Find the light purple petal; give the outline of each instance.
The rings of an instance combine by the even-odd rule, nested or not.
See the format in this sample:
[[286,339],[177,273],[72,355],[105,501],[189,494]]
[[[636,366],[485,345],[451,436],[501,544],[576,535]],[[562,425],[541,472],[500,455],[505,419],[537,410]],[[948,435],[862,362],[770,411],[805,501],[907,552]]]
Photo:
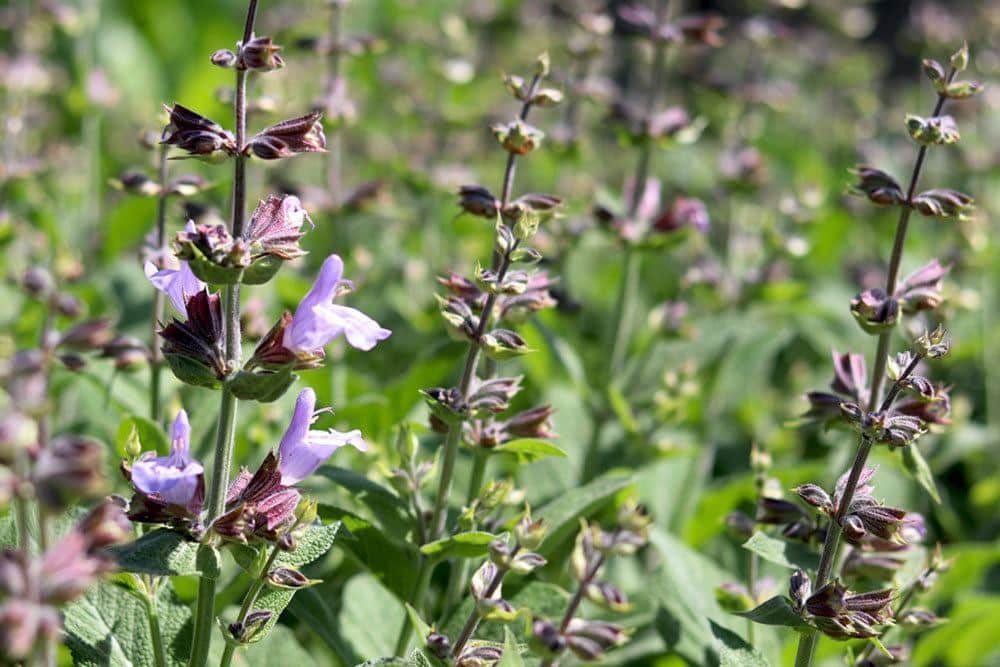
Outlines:
[[311,309],[321,305],[331,303],[336,295],[337,288],[341,283],[344,263],[338,255],[332,253],[324,262],[313,286],[300,303],[296,316],[302,309]]
[[308,435],[314,412],[316,397],[314,390],[310,388],[305,388],[299,394],[291,421],[279,445],[279,454],[283,470],[286,462],[294,458],[298,450],[304,447],[304,443]]
[[299,395],[291,422],[279,446],[280,464],[283,485],[288,486],[293,485],[309,476],[340,447],[350,444],[362,451],[367,451],[367,446],[358,430],[342,433],[334,430],[324,431],[310,429],[315,413],[316,393],[310,388],[305,388]]
[[342,283],[343,261],[336,255],[331,255],[325,261],[315,285],[303,299],[284,334],[283,343],[286,348],[294,352],[308,354],[320,350],[332,340],[343,333],[352,347],[367,351],[372,349],[378,341],[383,340],[392,333],[383,328],[374,320],[356,309],[332,304],[338,288]]
[[166,294],[177,312],[187,317],[186,304],[187,297],[196,294],[205,288],[206,284],[194,275],[187,262],[181,262],[179,269],[157,269],[151,262],[147,262],[144,267],[145,275],[155,287]]
[[158,495],[166,502],[184,507],[188,506],[198,490],[199,478],[204,472],[203,467],[199,462],[191,460],[180,466],[171,465],[170,457],[159,457],[145,456],[132,465],[132,481],[134,486],[145,495]]
[[378,342],[387,338],[391,335],[391,331],[382,327],[373,319],[356,309],[332,304],[324,309],[324,316],[329,320],[338,322],[351,346],[366,351],[371,350]]
[[172,431],[171,454],[180,456],[183,460],[187,461],[189,457],[189,449],[191,430],[186,412],[182,408],[177,414],[173,424]]

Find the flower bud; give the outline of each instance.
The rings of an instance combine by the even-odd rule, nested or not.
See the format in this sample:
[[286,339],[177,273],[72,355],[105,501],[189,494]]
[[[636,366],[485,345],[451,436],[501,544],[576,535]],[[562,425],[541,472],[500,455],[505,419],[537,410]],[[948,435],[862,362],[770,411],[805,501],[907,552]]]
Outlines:
[[211,57],[211,62],[218,67],[226,69],[234,67],[237,62],[237,55],[232,51],[228,49],[219,49],[214,52]]
[[41,452],[34,468],[33,475],[38,497],[49,508],[59,509],[67,506],[77,499],[98,497],[104,493],[107,483],[103,475],[105,447],[98,441],[81,436],[66,436],[57,437]]
[[780,524],[786,524],[806,516],[805,512],[799,505],[782,499],[769,497],[764,497],[758,500],[755,520],[759,523],[763,523],[775,525]]
[[543,519],[532,520],[530,514],[525,514],[515,527],[515,535],[517,542],[523,549],[532,550],[537,549],[541,544],[547,531],[546,527]]
[[914,115],[906,115],[906,127],[912,139],[922,145],[938,144],[945,145],[957,143],[960,139],[959,131],[952,116],[940,116],[925,118]]
[[847,516],[842,520],[841,525],[846,539],[853,542],[859,541],[867,534],[863,523],[859,517],[853,514]]
[[268,584],[276,588],[296,590],[314,585],[320,581],[310,579],[296,569],[288,567],[278,567],[267,574],[267,580]]
[[812,506],[817,508],[826,513],[832,512],[834,508],[832,500],[825,490],[815,484],[810,483],[799,486],[794,489],[803,501]]
[[483,186],[477,185],[465,185],[460,187],[459,192],[459,205],[466,212],[480,217],[491,218],[495,217],[500,208],[500,202],[493,194],[490,190]]
[[585,594],[588,600],[601,607],[610,611],[617,612],[625,612],[632,608],[626,595],[619,589],[612,584],[605,582],[593,582],[585,588]]
[[669,208],[653,222],[653,229],[659,232],[671,232],[690,226],[704,233],[708,231],[710,222],[707,208],[702,200],[692,197],[676,197]]
[[557,627],[547,620],[535,616],[532,622],[529,640],[529,645],[534,652],[543,657],[555,658],[566,650],[566,640],[559,632]]
[[242,644],[248,643],[268,625],[274,613],[271,610],[255,610],[250,612],[243,623],[232,623],[227,627],[232,637],[238,642]]
[[724,523],[727,533],[735,539],[739,541],[744,541],[749,538],[753,534],[755,523],[752,518],[742,512],[734,511],[729,513],[725,516]]
[[919,193],[911,203],[915,209],[923,215],[928,217],[951,218],[961,222],[970,219],[970,213],[974,208],[974,199],[968,195],[951,189],[934,189]]
[[35,298],[41,299],[46,297],[54,287],[54,282],[50,272],[41,267],[31,267],[26,270],[21,279],[20,284],[25,293]]
[[539,554],[528,551],[520,551],[513,559],[510,563],[510,569],[517,574],[524,575],[528,574],[539,568],[543,567],[547,564],[547,560]]
[[436,632],[432,632],[427,635],[426,647],[431,654],[440,660],[444,660],[448,658],[451,652],[452,645],[450,640],[444,635]]
[[103,347],[113,341],[113,335],[110,322],[102,318],[82,321],[61,334],[58,343],[59,347],[81,350],[91,350]]
[[938,61],[931,59],[924,59],[922,62],[923,70],[927,77],[934,85],[935,89],[939,91],[944,87],[946,80],[946,73],[944,68]]
[[257,71],[272,71],[284,66],[283,60],[279,54],[281,47],[274,44],[270,37],[253,37],[244,45],[239,45],[239,57],[237,65],[242,69]]
[[116,189],[120,190],[136,195],[148,197],[157,197],[162,191],[160,185],[155,181],[143,173],[131,171],[123,174],[116,179],[110,179],[109,184]]
[[539,146],[544,137],[544,132],[516,118],[513,122],[506,124],[495,124],[492,128],[493,134],[504,149],[513,154],[520,155],[527,154]]
[[856,168],[853,173],[859,178],[859,182],[853,185],[851,189],[852,193],[865,196],[876,205],[883,206],[896,205],[904,203],[906,199],[902,188],[896,180],[884,171],[868,166],[863,165]]
[[485,353],[491,358],[498,361],[503,361],[521,356],[531,351],[526,342],[520,335],[513,331],[506,329],[496,329],[482,336],[480,344]]
[[871,288],[860,293],[852,300],[850,305],[852,314],[865,332],[872,334],[878,334],[895,326],[899,315],[899,304],[894,297],[890,297],[882,288]]
[[287,158],[301,153],[326,152],[326,140],[321,121],[322,115],[319,111],[287,120],[268,127],[253,137],[241,150],[244,155],[252,155],[267,160]]
[[802,609],[806,601],[811,595],[811,581],[808,575],[804,570],[798,569],[791,576],[789,582],[789,596],[792,600],[793,604],[796,609]]
[[968,67],[969,53],[968,42],[963,42],[963,46],[956,52],[950,56],[950,66],[957,72],[963,71]]

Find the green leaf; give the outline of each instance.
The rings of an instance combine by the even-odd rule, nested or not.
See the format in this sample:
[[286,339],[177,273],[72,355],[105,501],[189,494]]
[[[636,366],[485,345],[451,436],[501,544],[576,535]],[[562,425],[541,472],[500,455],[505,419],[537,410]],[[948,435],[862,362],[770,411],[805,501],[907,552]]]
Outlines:
[[319,469],[318,474],[348,491],[353,499],[368,508],[380,527],[389,534],[403,536],[412,528],[412,522],[406,505],[402,499],[389,489],[354,471],[332,466],[324,466]]
[[159,424],[143,416],[137,415],[129,415],[120,421],[116,432],[115,443],[119,458],[126,458],[125,446],[133,427],[135,428],[140,442],[144,451],[152,450],[161,455],[168,455],[170,448],[170,443],[166,434]]
[[919,449],[914,443],[910,445],[902,448],[902,461],[904,469],[912,476],[936,503],[940,503],[941,499],[932,473],[928,464]]
[[[260,667],[286,667],[290,665],[303,665],[315,664],[316,660],[297,640],[292,629],[279,625],[274,628],[266,642],[262,644],[256,643],[237,649],[232,662],[233,666]],[[212,646],[221,648],[222,641],[215,641]],[[209,661],[210,665],[219,661],[213,660],[211,656]]]
[[594,513],[632,483],[632,477],[623,474],[611,473],[598,478],[582,486],[564,493],[540,508],[535,514],[535,518],[543,519],[548,529],[546,539],[537,551],[551,561],[551,557],[559,548],[572,539],[579,527],[579,520]]
[[[298,568],[317,560],[328,552],[334,543],[342,524],[338,522],[327,524],[315,524],[308,526],[299,539],[296,548],[291,552],[280,551],[274,562],[274,567],[291,567]],[[234,558],[243,569],[253,574],[257,567],[258,547],[235,545],[233,549]],[[269,551],[272,547],[266,544],[263,548]]]
[[427,638],[431,631],[431,627],[422,619],[419,613],[409,603],[405,603],[405,607],[411,626],[414,630],[418,641],[418,646],[422,646],[426,644]]
[[612,410],[618,418],[622,426],[628,434],[634,434],[638,432],[639,426],[631,407],[621,390],[617,385],[612,384],[608,386],[607,393],[608,401]]
[[[110,666],[155,667],[146,604],[139,596],[109,582],[100,582],[89,590],[86,595],[71,603],[64,609],[66,641],[77,667],[105,667]],[[156,599],[156,607],[168,665],[186,665],[190,643],[190,609],[178,600],[168,581],[160,583]]]
[[566,452],[549,441],[531,438],[521,438],[504,443],[488,451],[492,453],[505,453],[515,455],[519,463],[529,463],[549,457],[567,458]]
[[508,627],[504,626],[504,646],[501,660],[496,663],[496,667],[525,667],[525,663],[520,653],[520,649],[514,635]]
[[[741,646],[727,631],[740,640],[745,640],[748,623],[720,609],[713,593],[715,587],[737,578],[682,542],[676,537],[657,528],[650,530],[650,541],[663,559],[657,571],[647,579],[645,586],[659,607],[655,613],[654,624],[667,648],[694,664],[712,664],[720,660],[725,649]],[[757,647],[768,655],[777,650],[775,637],[771,633],[758,631]]]
[[351,553],[360,565],[364,567],[374,575],[400,599],[406,599],[412,592],[415,582],[415,569],[411,567],[400,567],[399,564],[412,562],[418,555],[417,551],[412,545],[392,539],[370,521],[353,514],[344,509],[327,505],[320,505],[320,515],[324,520],[335,519],[340,520],[349,535],[342,542],[343,547]]
[[125,571],[159,576],[196,575],[200,573],[197,562],[197,555],[199,544],[180,532],[164,528],[155,530],[128,544],[113,546],[108,549],[120,568]]
[[724,628],[713,622],[710,622],[713,635],[717,641],[719,661],[719,667],[770,667],[770,663],[758,650],[731,631]]
[[490,533],[481,531],[472,531],[458,534],[425,544],[419,550],[433,560],[438,561],[454,558],[479,558],[487,554],[489,543],[496,539],[496,536]]
[[404,611],[396,598],[373,577],[365,573],[351,578],[344,587],[343,596],[344,601],[337,618],[337,629],[346,643],[357,657],[355,663],[369,656],[391,655],[394,651],[396,640],[404,621]]
[[263,403],[270,403],[281,397],[298,377],[289,367],[279,371],[258,370],[252,371],[240,371],[228,381],[228,386],[233,395],[242,400],[252,400]]
[[806,545],[799,542],[791,542],[772,537],[762,532],[755,532],[741,547],[755,553],[767,561],[792,569],[815,570],[818,566],[818,555]]
[[296,591],[288,589],[266,587],[252,606],[254,610],[268,610],[273,613],[265,625],[249,640],[248,644],[256,644],[268,637],[274,628],[281,614],[289,604]]
[[808,626],[794,610],[789,599],[783,596],[775,596],[753,609],[746,612],[740,612],[736,614],[760,624],[782,626],[796,628],[807,628]]

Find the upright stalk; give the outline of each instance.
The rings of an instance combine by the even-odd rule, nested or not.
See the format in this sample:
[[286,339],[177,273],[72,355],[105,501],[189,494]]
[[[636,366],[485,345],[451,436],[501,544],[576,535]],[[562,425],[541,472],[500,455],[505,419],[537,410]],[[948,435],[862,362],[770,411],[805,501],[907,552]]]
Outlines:
[[[611,350],[604,384],[610,384],[617,377],[623,365],[631,334],[632,323],[635,318],[635,304],[641,268],[639,252],[626,241],[624,253],[624,262],[612,319]],[[640,147],[633,186],[627,209],[627,219],[633,220],[637,215],[649,174],[653,144],[650,136],[645,136]],[[592,410],[592,426],[591,435],[583,466],[582,481],[586,482],[596,476],[598,468],[598,455],[601,431],[607,418],[605,409]],[[665,45],[657,40],[655,49],[645,104],[645,120],[649,118],[655,109],[666,58]]]
[[[606,556],[603,553],[598,555],[590,569],[585,574],[584,578],[580,582],[574,594],[569,603],[560,623],[559,628],[560,634],[564,634],[582,602],[586,590],[597,574],[603,564]],[[558,662],[558,658],[550,658],[545,660],[541,663],[541,667],[554,667]]]
[[[838,554],[842,530],[841,523],[852,501],[857,485],[873,446],[873,441],[867,437],[862,437],[839,504],[834,517],[829,523],[821,557],[814,585],[814,591],[826,584]],[[892,295],[895,291],[914,197],[927,151],[927,145],[921,145],[911,175],[906,195],[898,220],[889,265],[886,284],[886,293]],[[870,394],[867,408],[870,413],[880,406],[883,411],[894,396],[891,392],[886,401],[882,402],[881,393],[887,361],[891,346],[892,328],[880,333],[870,381]],[[802,635],[799,641],[795,663],[796,667],[809,667],[819,635],[814,631]],[[932,117],[939,116],[947,97],[939,93]],[[947,81],[951,82],[957,72],[953,68],[948,71]]]
[[[238,401],[225,383],[222,388],[212,474],[207,496],[207,519],[209,523],[224,511],[225,499],[232,464]],[[198,597],[189,667],[203,667],[207,660],[213,630],[216,579],[202,576],[199,582]],[[223,294],[226,353],[227,364],[230,370],[238,367],[241,355],[240,310],[240,283],[226,286]],[[234,177],[233,181],[231,233],[234,238],[242,237],[245,218],[246,198],[246,160],[240,151],[234,159]],[[246,84],[247,70],[237,67],[234,108],[236,145],[241,148],[246,142]],[[250,0],[241,44],[246,44],[252,38],[258,0]],[[211,545],[202,545],[201,550],[212,550]]]
[[[154,301],[152,317],[152,331],[150,369],[150,418],[158,423],[162,417],[161,394],[161,372],[163,363],[162,342],[157,330],[164,316],[165,300],[165,293],[158,289],[154,291]],[[161,144],[158,155],[158,183],[160,188],[157,205],[156,236],[157,268],[162,270],[164,256],[167,250],[166,237],[166,218],[168,166],[168,145]]]

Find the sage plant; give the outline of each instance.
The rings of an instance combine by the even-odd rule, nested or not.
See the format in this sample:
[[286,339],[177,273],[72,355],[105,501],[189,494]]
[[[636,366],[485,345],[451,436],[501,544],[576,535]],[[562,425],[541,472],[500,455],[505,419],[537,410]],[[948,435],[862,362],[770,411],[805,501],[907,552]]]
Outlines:
[[[183,411],[175,417],[170,455],[159,457],[149,451],[125,463],[123,469],[135,491],[128,512],[133,521],[166,526],[199,542],[197,559],[200,578],[189,664],[196,667],[206,663],[214,624],[219,548],[231,545],[248,548],[261,559],[236,557],[254,579],[236,620],[227,626],[223,664],[228,664],[237,648],[264,639],[295,590],[311,584],[290,563],[306,564],[316,553],[299,562],[293,557],[277,562],[278,552],[295,553],[301,541],[318,539],[330,541],[337,530],[316,524],[315,504],[304,500],[295,486],[345,443],[365,448],[359,432],[311,431],[310,424],[320,415],[312,389],[301,391],[293,418],[277,451],[271,451],[253,474],[244,469],[230,481],[238,401],[273,402],[298,378],[293,371],[321,367],[326,343],[341,335],[355,348],[368,350],[390,333],[361,312],[332,302],[349,289],[339,256],[328,256],[315,283],[294,314],[285,313],[260,342],[245,364],[242,359],[240,324],[241,286],[268,283],[283,263],[306,254],[299,243],[311,221],[296,197],[270,195],[246,218],[247,188],[246,167],[251,158],[276,160],[326,149],[318,111],[280,122],[249,136],[246,129],[248,76],[276,70],[285,65],[278,45],[254,32],[258,1],[250,0],[242,35],[235,50],[221,49],[212,54],[212,64],[235,71],[234,132],[178,103],[168,108],[169,122],[163,133],[163,144],[210,163],[233,162],[232,209],[229,225],[190,221],[174,240],[177,269],[147,265],[147,277],[169,300],[177,316],[160,329],[165,360],[180,381],[221,392],[215,449],[207,482],[204,466],[190,456],[190,429]],[[210,291],[209,284],[222,285],[222,293]],[[268,581],[274,590],[261,593]]]
[[[636,150],[636,170],[623,186],[623,201],[621,207],[597,206],[594,212],[598,222],[612,233],[622,249],[622,271],[606,341],[609,350],[606,366],[595,375],[594,386],[620,388],[634,328],[642,258],[644,254],[662,248],[668,236],[692,228],[702,232],[707,231],[709,220],[706,205],[696,198],[677,196],[669,206],[660,209],[660,180],[651,176],[656,148],[696,140],[703,128],[703,121],[692,117],[680,106],[660,107],[660,93],[665,76],[668,47],[675,44],[718,45],[720,21],[717,17],[683,17],[671,20],[658,5],[627,4],[619,8],[619,17],[626,33],[652,48],[652,58],[648,76],[641,91],[634,91],[638,100],[621,97],[612,105],[611,116]],[[584,482],[592,479],[600,468],[600,445],[605,426],[613,413],[607,393],[600,393],[591,403],[591,436],[585,455],[581,478]]]
[[[445,434],[437,493],[423,534],[432,542],[445,535],[454,471],[460,445],[464,439],[476,451],[467,501],[470,505],[481,490],[489,454],[501,450],[504,443],[514,438],[549,434],[551,409],[544,405],[500,423],[493,418],[507,411],[520,388],[520,378],[496,377],[496,363],[520,356],[530,351],[524,339],[510,328],[494,327],[494,318],[503,323],[516,323],[538,310],[555,304],[548,292],[550,281],[547,273],[513,269],[514,264],[533,264],[542,258],[539,252],[527,245],[535,235],[543,216],[549,216],[562,202],[557,196],[532,193],[512,198],[517,159],[539,147],[545,134],[525,121],[533,107],[557,104],[563,97],[559,90],[540,87],[549,70],[548,53],[540,56],[530,81],[515,75],[505,76],[504,83],[512,95],[523,104],[514,121],[493,125],[492,132],[507,156],[499,198],[483,185],[462,186],[459,204],[465,212],[494,221],[493,252],[489,267],[479,267],[473,280],[454,273],[440,280],[451,294],[440,299],[441,313],[452,336],[469,343],[458,387],[428,389],[424,393],[432,414],[432,426]],[[423,557],[412,599],[416,609],[422,608],[433,564]],[[397,644],[397,655],[403,652],[408,644],[410,629],[406,624]],[[480,356],[487,355],[486,375],[480,379],[478,372]],[[452,579],[464,580],[463,567],[454,569]]]
[[[955,79],[968,66],[967,44],[951,57],[948,68],[933,60],[924,60],[923,69],[938,95],[930,117],[906,116],[906,130],[919,147],[909,182],[904,186],[887,172],[870,166],[859,166],[854,191],[877,205],[900,209],[884,287],[864,290],[850,302],[850,311],[863,330],[877,339],[870,377],[863,353],[833,354],[834,376],[830,392],[811,392],[808,417],[819,421],[848,424],[861,435],[852,466],[829,491],[813,483],[797,486],[796,493],[808,509],[788,501],[765,498],[759,500],[757,522],[785,525],[784,538],[823,544],[813,575],[800,568],[790,578],[788,597],[776,596],[744,614],[754,621],[799,627],[801,633],[795,662],[798,667],[810,666],[819,634],[838,639],[861,638],[877,641],[892,625],[894,615],[916,614],[906,608],[918,586],[929,586],[934,574],[946,565],[939,555],[929,559],[921,584],[909,583],[895,610],[891,603],[901,595],[892,588],[893,575],[902,563],[897,553],[924,538],[923,518],[907,510],[884,505],[875,494],[876,469],[866,465],[871,451],[880,444],[900,453],[904,465],[932,498],[938,494],[916,442],[930,424],[947,425],[950,402],[947,388],[923,376],[923,364],[946,354],[951,346],[940,324],[914,339],[904,351],[893,352],[894,333],[903,315],[928,317],[942,304],[942,283],[948,269],[935,258],[906,277],[899,278],[905,243],[912,212],[931,218],[965,220],[972,207],[972,197],[947,187],[918,191],[922,169],[930,147],[957,143],[959,134],[954,118],[943,113],[946,102],[970,98],[983,88],[978,82]],[[847,586],[858,573],[874,574],[881,587],[858,593]],[[849,555],[837,564],[843,540],[850,545]],[[872,653],[867,650],[860,656],[863,663]]]

